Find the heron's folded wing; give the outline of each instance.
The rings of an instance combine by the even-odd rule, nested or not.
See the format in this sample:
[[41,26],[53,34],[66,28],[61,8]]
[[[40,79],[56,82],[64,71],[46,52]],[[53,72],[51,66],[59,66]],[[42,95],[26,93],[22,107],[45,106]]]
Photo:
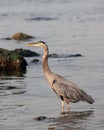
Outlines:
[[81,100],[82,98],[82,94],[83,90],[82,90],[77,87],[78,86],[72,83],[68,83],[66,80],[66,83],[61,81],[59,82],[56,80],[53,84],[53,88],[56,93],[60,96],[62,96],[64,98],[70,99],[71,102],[77,102]]

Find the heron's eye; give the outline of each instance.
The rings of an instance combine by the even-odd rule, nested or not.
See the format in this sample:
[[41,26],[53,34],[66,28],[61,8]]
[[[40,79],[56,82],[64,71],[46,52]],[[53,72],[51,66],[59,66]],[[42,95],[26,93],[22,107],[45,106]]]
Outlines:
[[56,81],[57,80],[53,80],[53,85]]
[[56,83],[56,80],[53,80],[52,85]]

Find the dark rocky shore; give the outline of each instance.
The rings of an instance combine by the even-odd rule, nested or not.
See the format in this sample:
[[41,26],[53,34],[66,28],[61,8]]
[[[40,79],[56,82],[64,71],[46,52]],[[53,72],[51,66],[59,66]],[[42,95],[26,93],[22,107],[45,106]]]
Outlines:
[[10,51],[6,49],[0,48],[0,75],[4,74],[8,75],[12,75],[13,73],[13,75],[17,73],[17,72],[20,73],[18,72],[25,73],[26,71],[27,62],[24,58],[24,57],[28,57],[39,56],[39,54],[35,52],[33,52],[29,50],[22,49],[18,49],[12,50]]
[[26,70],[27,63],[25,59],[19,55],[15,53],[15,52],[0,48],[0,73],[4,73],[2,72],[8,73],[12,71],[16,71],[23,72],[23,74]]

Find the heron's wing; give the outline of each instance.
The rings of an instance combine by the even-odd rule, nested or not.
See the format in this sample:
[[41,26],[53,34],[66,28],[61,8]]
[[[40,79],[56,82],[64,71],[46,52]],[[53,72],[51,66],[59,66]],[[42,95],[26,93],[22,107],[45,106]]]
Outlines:
[[90,96],[88,95],[81,89],[75,84],[70,81],[69,81],[58,75],[56,75],[55,78],[55,80],[54,80],[52,85],[54,86],[52,86],[55,92],[60,96],[66,99],[68,99],[72,102],[84,101],[91,102],[88,100],[92,100]]
[[77,102],[79,99],[80,98],[78,93],[79,89],[75,84],[71,82],[66,80],[62,77],[58,75],[56,75],[55,78],[55,80],[54,80],[52,85],[53,89],[57,94],[58,95],[64,98],[68,99],[73,102]]

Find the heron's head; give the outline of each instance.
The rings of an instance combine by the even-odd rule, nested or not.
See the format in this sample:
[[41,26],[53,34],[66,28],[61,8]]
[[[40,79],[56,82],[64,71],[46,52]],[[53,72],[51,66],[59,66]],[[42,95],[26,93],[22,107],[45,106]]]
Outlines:
[[38,42],[29,43],[26,45],[31,46],[38,46],[44,48],[48,47],[47,46],[46,43],[42,41],[38,41]]

